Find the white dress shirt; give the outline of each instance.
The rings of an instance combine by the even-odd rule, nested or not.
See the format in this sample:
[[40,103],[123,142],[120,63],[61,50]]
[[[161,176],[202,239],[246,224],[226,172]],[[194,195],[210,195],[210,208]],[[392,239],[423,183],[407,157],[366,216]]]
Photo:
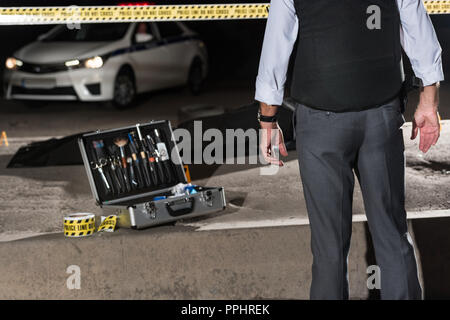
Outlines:
[[[299,24],[294,5],[294,0],[271,0],[260,60],[256,84],[255,100],[271,105],[281,105],[283,100],[284,88],[288,66],[293,47],[297,38]],[[424,86],[444,80],[441,58],[441,49],[429,16],[421,0],[396,0],[399,8],[401,24],[400,26],[401,44],[411,63],[415,75],[422,80]]]

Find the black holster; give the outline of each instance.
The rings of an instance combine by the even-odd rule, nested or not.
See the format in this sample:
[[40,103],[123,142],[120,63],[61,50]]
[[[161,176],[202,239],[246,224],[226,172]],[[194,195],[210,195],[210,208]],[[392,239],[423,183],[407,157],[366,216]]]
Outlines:
[[422,85],[422,81],[421,79],[414,76],[406,76],[401,89],[399,95],[401,106],[401,112],[404,113],[406,109],[408,100],[408,93],[417,89],[421,87]]

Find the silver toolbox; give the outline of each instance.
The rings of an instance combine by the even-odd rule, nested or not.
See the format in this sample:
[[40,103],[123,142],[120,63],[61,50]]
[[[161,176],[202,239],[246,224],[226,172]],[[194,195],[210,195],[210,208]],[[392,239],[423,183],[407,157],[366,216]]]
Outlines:
[[100,131],[84,134],[78,142],[92,192],[97,204],[102,207],[103,212],[107,215],[114,214],[119,215],[121,225],[129,226],[136,229],[140,229],[177,220],[183,218],[191,218],[225,209],[226,203],[223,187],[208,187],[198,186],[188,187],[189,192],[179,192],[174,195],[171,191],[178,183],[187,184],[187,180],[169,121],[153,121],[148,123],[115,129]]

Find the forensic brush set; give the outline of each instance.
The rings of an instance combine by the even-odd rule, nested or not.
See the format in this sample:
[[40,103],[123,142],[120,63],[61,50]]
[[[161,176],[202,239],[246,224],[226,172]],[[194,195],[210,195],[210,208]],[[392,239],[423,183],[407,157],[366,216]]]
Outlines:
[[176,179],[176,173],[169,156],[169,151],[167,145],[167,139],[161,129],[154,128],[150,130],[146,127],[142,128],[139,124],[130,129],[117,132],[117,136],[107,135],[101,139],[94,139],[90,140],[86,147],[89,158],[90,166],[94,172],[95,180],[100,182],[98,191],[107,197],[119,196],[128,194],[132,194],[136,190],[160,188],[174,183]]
[[92,192],[96,200],[97,204],[101,206],[106,215],[115,214],[119,211],[129,211],[131,226],[135,228],[141,228],[175,220],[180,218],[200,215],[219,210],[225,207],[224,189],[220,187],[207,187],[195,186],[195,192],[173,194],[172,189],[179,185],[184,185],[188,183],[169,121],[154,121],[144,124],[138,124],[122,128],[94,132],[85,134],[79,140],[79,146]]

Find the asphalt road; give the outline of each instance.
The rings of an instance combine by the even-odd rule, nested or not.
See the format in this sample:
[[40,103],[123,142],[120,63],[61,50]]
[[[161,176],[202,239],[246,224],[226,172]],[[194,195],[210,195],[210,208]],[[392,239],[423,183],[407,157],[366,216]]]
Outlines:
[[137,123],[142,123],[150,120],[169,119],[175,125],[179,122],[178,113],[179,107],[202,104],[221,106],[225,108],[235,108],[252,102],[253,94],[247,85],[239,85],[224,81],[223,83],[217,82],[205,86],[204,92],[196,96],[191,94],[187,88],[181,87],[145,94],[140,96],[135,107],[124,111],[119,111],[104,103],[60,102],[49,102],[44,106],[37,108],[30,107],[26,104],[19,101],[0,101],[0,130],[6,131],[9,137],[52,136],[61,136],[100,129],[114,128]]

